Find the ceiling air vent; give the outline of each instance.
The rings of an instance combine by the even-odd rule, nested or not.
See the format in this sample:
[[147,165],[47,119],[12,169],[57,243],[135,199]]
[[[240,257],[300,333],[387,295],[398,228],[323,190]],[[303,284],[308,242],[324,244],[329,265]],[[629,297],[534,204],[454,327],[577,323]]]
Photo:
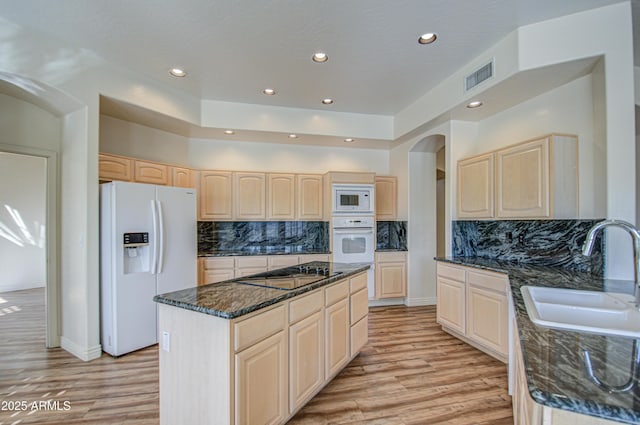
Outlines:
[[493,59],[492,61],[483,66],[465,77],[465,92],[470,90],[484,81],[494,76],[493,75]]

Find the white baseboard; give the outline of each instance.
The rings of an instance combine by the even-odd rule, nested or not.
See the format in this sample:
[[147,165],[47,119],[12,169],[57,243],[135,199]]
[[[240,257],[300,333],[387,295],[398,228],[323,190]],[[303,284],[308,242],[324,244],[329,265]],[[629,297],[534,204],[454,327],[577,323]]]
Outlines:
[[370,299],[368,303],[369,307],[387,306],[396,305],[405,305],[405,299],[403,298],[389,298],[387,299],[376,300],[374,299]]
[[422,298],[407,298],[406,301],[406,305],[410,307],[417,306],[421,306],[436,305],[437,301],[437,297],[426,297]]
[[77,357],[84,361],[89,361],[98,358],[102,355],[102,349],[100,344],[95,346],[86,348],[79,345],[65,337],[61,335],[60,340],[60,347]]
[[17,284],[4,285],[0,285],[0,292],[10,292],[14,291],[32,289],[37,288],[41,288],[45,286],[43,282],[42,284],[35,284],[31,285]]

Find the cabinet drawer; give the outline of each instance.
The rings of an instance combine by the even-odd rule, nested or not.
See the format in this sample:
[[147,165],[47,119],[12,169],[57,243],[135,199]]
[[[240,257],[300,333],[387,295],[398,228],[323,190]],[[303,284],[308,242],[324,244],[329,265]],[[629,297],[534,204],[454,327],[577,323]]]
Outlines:
[[463,282],[465,281],[465,270],[460,268],[445,265],[441,263],[437,263],[437,275],[440,276],[447,277],[447,278]]
[[367,315],[350,328],[350,334],[351,338],[350,343],[350,353],[351,357],[355,356],[362,348],[368,341],[368,316]]
[[352,325],[368,314],[368,291],[366,287],[357,292],[357,293],[351,295],[350,300],[350,322]]
[[222,281],[229,280],[234,278],[234,269],[218,269],[206,270],[205,268],[204,273],[203,280],[201,283],[202,285],[207,284],[222,282]]
[[274,256],[268,257],[268,265],[269,269],[275,269],[287,267],[299,264],[298,263],[298,256],[294,255],[282,255],[280,256]]
[[367,272],[363,273],[355,276],[350,279],[350,293],[353,294],[361,290],[362,289],[367,287]]
[[265,272],[267,271],[267,267],[246,267],[248,268],[236,269],[235,273],[235,277],[241,277],[248,276]]
[[348,297],[349,293],[349,280],[345,280],[343,281],[326,288],[325,293],[325,305],[328,306],[333,304],[343,299]]
[[501,293],[506,294],[507,289],[508,279],[506,275],[496,274],[481,273],[469,271],[467,274],[467,282],[472,285],[484,288],[495,291]]
[[234,258],[230,257],[224,258],[206,258],[204,261],[204,270],[211,269],[234,269]]
[[289,309],[289,323],[292,324],[298,322],[298,321],[307,317],[318,311],[322,308],[323,304],[322,290],[317,290],[308,295],[290,302]]
[[280,331],[284,329],[286,325],[286,310],[284,304],[271,310],[258,314],[247,319],[234,324],[234,347],[236,352],[240,351]]
[[376,253],[376,262],[406,262],[406,252],[401,251],[399,252],[384,252]]
[[266,268],[268,264],[267,257],[265,256],[249,256],[247,257],[236,257],[236,268],[260,268],[258,267]]

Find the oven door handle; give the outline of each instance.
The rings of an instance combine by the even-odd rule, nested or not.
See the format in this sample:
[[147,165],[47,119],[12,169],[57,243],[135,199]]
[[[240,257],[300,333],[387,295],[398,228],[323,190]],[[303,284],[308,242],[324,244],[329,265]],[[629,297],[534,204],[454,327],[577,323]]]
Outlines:
[[351,228],[347,229],[334,229],[334,233],[338,235],[353,234],[373,234],[373,229]]

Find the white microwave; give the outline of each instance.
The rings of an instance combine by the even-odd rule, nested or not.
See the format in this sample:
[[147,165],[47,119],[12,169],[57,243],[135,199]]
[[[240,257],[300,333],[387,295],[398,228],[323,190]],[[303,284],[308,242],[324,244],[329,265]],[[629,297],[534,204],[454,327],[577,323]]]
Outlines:
[[333,197],[333,214],[373,214],[375,205],[374,194],[374,185],[368,185],[364,184],[360,185],[334,184],[332,188]]

